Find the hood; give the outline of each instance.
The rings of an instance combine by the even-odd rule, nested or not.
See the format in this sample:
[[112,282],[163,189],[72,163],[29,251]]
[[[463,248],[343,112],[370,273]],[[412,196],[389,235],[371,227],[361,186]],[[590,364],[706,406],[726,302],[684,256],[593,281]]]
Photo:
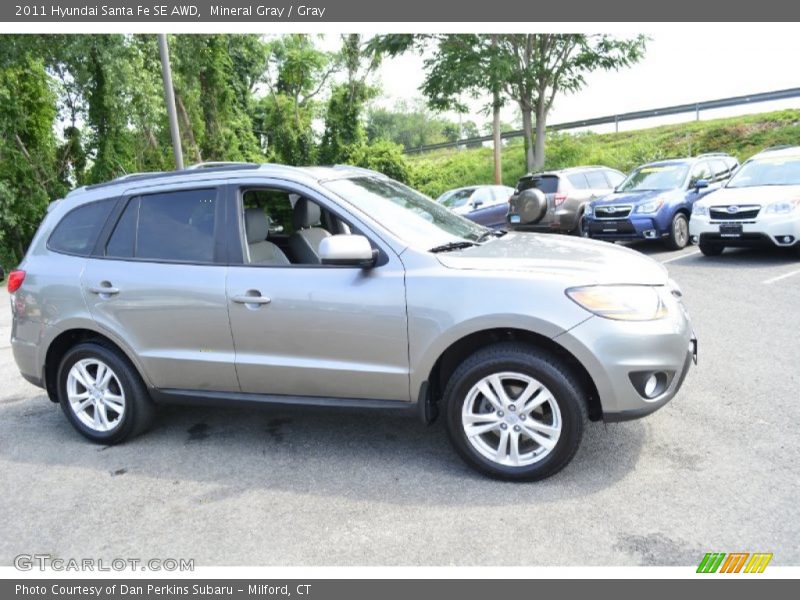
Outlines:
[[758,186],[742,188],[721,188],[709,194],[699,202],[704,206],[723,205],[757,205],[764,206],[773,202],[784,201],[800,198],[800,185],[788,185],[786,186]]
[[561,235],[518,232],[511,232],[502,237],[491,240],[482,245],[436,255],[440,262],[448,268],[494,271],[521,271],[546,277],[556,277],[569,280],[568,285],[619,284],[662,285],[667,283],[668,275],[664,266],[634,250],[601,241]]
[[659,197],[672,194],[676,190],[652,190],[650,191],[635,191],[619,193],[612,193],[596,200],[592,202],[592,206],[599,206],[611,204],[633,204],[644,203],[655,199]]

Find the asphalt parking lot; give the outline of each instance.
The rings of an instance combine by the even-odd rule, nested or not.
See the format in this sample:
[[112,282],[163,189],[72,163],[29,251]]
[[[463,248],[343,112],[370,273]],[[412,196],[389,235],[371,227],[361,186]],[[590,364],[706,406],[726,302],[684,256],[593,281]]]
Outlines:
[[193,558],[198,565],[694,565],[708,551],[774,552],[773,565],[800,565],[800,435],[800,337],[797,332],[800,303],[800,256],[776,251],[728,250],[718,258],[704,258],[693,245],[678,254],[643,244],[636,247],[665,263],[683,289],[699,340],[699,361],[676,400],[645,420],[611,425],[591,424],[576,459],[559,475],[538,484],[513,484],[490,481],[469,470],[450,449],[441,423],[426,428],[413,419],[373,413],[278,408],[255,410],[165,408],[153,431],[122,446],[102,447],[87,442],[73,431],[57,406],[19,376],[9,348],[10,316],[6,291],[0,295],[0,562],[8,566],[19,553],[39,553],[67,557]]

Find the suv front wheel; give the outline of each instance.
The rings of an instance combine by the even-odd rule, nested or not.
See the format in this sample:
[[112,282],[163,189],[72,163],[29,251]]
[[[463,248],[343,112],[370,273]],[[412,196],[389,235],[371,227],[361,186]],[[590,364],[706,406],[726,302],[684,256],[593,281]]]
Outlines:
[[685,214],[679,212],[674,215],[666,242],[669,249],[678,250],[685,248],[689,242],[689,222]]
[[587,417],[587,409],[579,391],[580,387],[575,378],[559,359],[525,344],[515,343],[499,343],[476,352],[460,365],[449,380],[444,396],[449,437],[456,450],[466,462],[483,473],[499,479],[522,481],[540,480],[556,473],[568,464],[578,449]]
[[110,348],[94,342],[80,343],[68,350],[62,359],[57,376],[58,398],[65,416],[77,431],[93,442],[107,444],[116,444],[143,431],[151,424],[154,414],[154,407],[146,388],[138,374],[126,358]]

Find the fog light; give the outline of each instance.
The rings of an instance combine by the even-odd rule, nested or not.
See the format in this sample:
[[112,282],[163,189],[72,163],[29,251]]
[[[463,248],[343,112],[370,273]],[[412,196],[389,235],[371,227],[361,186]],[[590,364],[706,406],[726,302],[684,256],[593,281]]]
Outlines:
[[645,395],[649,398],[652,398],[655,394],[658,384],[658,379],[656,374],[652,374],[647,380],[645,384],[644,391]]
[[784,236],[780,239],[782,239],[782,242],[788,244],[792,242],[794,238],[791,236]]

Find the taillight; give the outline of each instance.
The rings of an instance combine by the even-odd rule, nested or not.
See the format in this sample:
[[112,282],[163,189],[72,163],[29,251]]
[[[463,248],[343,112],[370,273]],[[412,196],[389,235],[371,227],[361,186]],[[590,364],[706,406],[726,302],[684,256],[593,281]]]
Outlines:
[[567,195],[562,193],[555,193],[554,198],[555,206],[557,206],[564,202],[567,198]]
[[26,272],[22,270],[15,270],[10,272],[8,277],[7,288],[9,293],[13,293],[17,291],[21,286],[26,276]]

